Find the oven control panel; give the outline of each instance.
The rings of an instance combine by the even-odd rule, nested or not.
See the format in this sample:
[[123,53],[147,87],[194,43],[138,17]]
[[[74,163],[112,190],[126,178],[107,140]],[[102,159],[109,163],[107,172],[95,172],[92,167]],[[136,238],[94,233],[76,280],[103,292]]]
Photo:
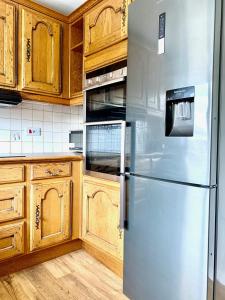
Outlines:
[[110,84],[117,81],[124,79],[127,75],[127,67],[125,67],[117,70],[115,70],[111,72],[91,78],[85,80],[85,89],[93,88],[96,87]]

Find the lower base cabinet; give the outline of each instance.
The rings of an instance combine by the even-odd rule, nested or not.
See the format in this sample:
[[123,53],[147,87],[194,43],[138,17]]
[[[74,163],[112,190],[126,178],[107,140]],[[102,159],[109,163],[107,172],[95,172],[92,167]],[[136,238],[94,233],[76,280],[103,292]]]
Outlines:
[[19,222],[7,225],[1,225],[0,228],[0,261],[9,258],[19,255],[24,253],[24,223],[25,222],[21,221]]
[[123,256],[123,231],[121,231],[119,227],[120,205],[120,187],[119,183],[85,176],[83,186],[83,196],[82,219],[82,239],[88,242],[102,250],[122,260]]
[[63,241],[69,239],[71,235],[71,179],[62,179],[60,180],[52,180],[47,182],[35,183],[31,185],[30,208],[31,223],[30,224],[30,251],[37,249],[53,245]]

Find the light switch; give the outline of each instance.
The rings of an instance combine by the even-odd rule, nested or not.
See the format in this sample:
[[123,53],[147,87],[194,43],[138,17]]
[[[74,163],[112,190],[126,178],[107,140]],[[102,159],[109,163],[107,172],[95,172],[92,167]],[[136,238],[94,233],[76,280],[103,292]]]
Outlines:
[[27,128],[27,135],[30,136],[41,136],[41,128]]

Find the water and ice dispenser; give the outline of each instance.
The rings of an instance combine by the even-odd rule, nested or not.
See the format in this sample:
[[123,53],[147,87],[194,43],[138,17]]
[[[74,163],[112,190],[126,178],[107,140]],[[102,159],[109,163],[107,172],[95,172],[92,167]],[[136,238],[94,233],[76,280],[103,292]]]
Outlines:
[[166,94],[166,136],[171,137],[189,137],[193,136],[194,126],[194,109],[195,91],[195,87],[191,86],[192,87],[188,87],[172,90],[167,91]]

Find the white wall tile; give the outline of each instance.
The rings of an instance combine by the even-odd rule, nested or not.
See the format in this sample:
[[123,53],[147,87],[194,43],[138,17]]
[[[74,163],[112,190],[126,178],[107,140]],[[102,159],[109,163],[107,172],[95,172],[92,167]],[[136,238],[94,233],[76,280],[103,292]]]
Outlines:
[[44,108],[42,103],[33,103],[33,110],[36,110],[43,111]]
[[56,112],[61,113],[62,111],[62,105],[54,105],[53,108],[53,112]]
[[52,112],[53,110],[53,105],[49,104],[44,104],[43,107],[44,111]]
[[10,109],[8,108],[0,108],[0,118],[10,118]]
[[52,132],[43,132],[43,135],[44,143],[52,143],[53,139],[53,135]]
[[32,111],[33,106],[33,102],[29,101],[23,101],[22,104],[22,109],[31,109]]
[[41,142],[33,142],[33,153],[40,153],[44,152],[44,144]]
[[6,142],[10,142],[11,134],[10,130],[0,130],[0,141]]
[[[71,129],[75,130],[81,126],[82,113],[80,116],[80,107],[72,107],[50,104],[46,104],[30,101],[23,101],[22,103],[12,108],[0,108],[0,153],[21,153],[44,152],[53,152],[69,151],[69,132]],[[37,128],[41,128],[41,136],[37,137],[27,136],[27,128]],[[20,140],[18,139],[18,135],[20,136]]]
[[20,142],[11,142],[11,153],[16,153],[20,154],[22,151],[22,143]]
[[61,143],[53,143],[53,152],[56,152],[54,153],[58,152],[62,152],[62,150],[63,148]]
[[4,142],[0,141],[0,153],[5,154],[10,153],[10,142]]
[[44,143],[44,151],[45,153],[49,153],[53,152],[53,144],[51,143]]
[[44,112],[39,110],[33,110],[33,121],[43,121],[43,118]]
[[22,153],[32,153],[33,151],[33,143],[31,142],[25,142],[23,143],[22,144]]
[[32,142],[32,136],[30,136],[28,135],[26,130],[22,130],[22,142]]
[[53,123],[53,132],[61,132],[62,130],[62,123]]
[[0,129],[9,129],[10,128],[10,124],[11,120],[9,119],[0,119]]
[[22,111],[20,107],[15,107],[17,108],[11,108],[11,118],[13,119],[17,119],[21,120],[22,116]]
[[25,120],[32,120],[32,116],[33,118],[32,113],[32,109],[22,109],[22,119]]
[[59,143],[62,141],[62,134],[59,132],[53,132],[53,142],[56,143],[54,142]]
[[62,118],[61,113],[55,112],[53,112],[53,123],[58,122],[62,122]]
[[22,130],[27,130],[27,128],[32,127],[33,123],[32,120],[23,120],[22,118]]
[[53,113],[48,111],[44,111],[43,120],[47,122],[52,122],[53,120]]
[[10,126],[11,130],[21,130],[22,128],[22,123],[21,119],[11,119],[11,128]]
[[44,122],[43,125],[43,130],[46,131],[52,131],[53,129],[53,123],[51,122]]

